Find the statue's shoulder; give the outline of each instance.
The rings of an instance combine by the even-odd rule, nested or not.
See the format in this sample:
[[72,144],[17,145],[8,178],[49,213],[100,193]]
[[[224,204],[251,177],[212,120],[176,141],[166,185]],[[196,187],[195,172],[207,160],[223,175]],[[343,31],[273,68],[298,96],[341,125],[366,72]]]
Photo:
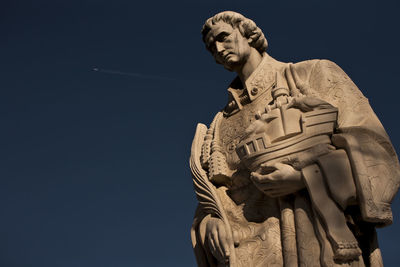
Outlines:
[[353,91],[359,94],[358,89],[354,84],[346,73],[334,62],[330,60],[324,59],[314,59],[291,64],[291,72],[297,79],[297,81],[310,87],[318,90],[318,94],[315,96],[324,98],[322,97],[332,91],[330,89],[336,85],[341,84],[348,90]]
[[312,60],[307,60],[299,62],[293,64],[293,67],[300,70],[300,69],[311,70],[309,69],[319,68],[323,68],[327,67],[330,68],[334,67],[338,67],[338,65],[334,62],[328,59],[310,59]]
[[347,76],[343,70],[334,62],[330,60],[326,59],[314,59],[312,60],[308,60],[296,63],[292,65],[294,70],[303,80],[307,80],[312,77],[313,78],[317,76],[323,76],[336,74],[340,76]]

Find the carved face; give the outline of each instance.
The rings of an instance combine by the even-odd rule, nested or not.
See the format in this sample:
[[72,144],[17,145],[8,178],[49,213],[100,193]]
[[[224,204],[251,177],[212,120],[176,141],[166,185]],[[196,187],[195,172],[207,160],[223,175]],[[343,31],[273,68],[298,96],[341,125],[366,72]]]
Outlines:
[[229,24],[221,21],[213,25],[210,30],[205,39],[205,43],[208,49],[212,54],[214,58],[218,64],[222,64],[225,68],[231,71],[235,71],[241,67],[247,60],[250,54],[251,50],[248,39],[242,36],[238,28],[234,28]]

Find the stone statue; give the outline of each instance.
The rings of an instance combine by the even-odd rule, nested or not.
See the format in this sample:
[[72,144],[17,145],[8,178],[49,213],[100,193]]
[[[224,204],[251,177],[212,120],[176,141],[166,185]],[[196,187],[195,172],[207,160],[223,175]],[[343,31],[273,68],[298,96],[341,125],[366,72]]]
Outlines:
[[400,174],[397,156],[383,127],[364,96],[347,75],[333,62],[326,60],[310,60],[294,64],[279,62],[266,53],[267,41],[262,32],[253,21],[237,13],[226,11],[208,19],[202,29],[203,41],[217,63],[239,75],[228,87],[229,100],[224,109],[218,112],[208,128],[203,124],[198,124],[192,146],[190,162],[194,186],[199,203],[191,230],[192,242],[198,266],[383,266],[375,229],[392,223],[391,203],[399,187]]

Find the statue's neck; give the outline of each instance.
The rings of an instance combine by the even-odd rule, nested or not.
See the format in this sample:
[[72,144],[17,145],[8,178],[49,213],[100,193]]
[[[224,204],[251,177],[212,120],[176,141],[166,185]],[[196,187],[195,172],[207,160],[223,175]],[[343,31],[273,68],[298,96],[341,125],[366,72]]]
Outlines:
[[244,85],[246,81],[254,71],[259,65],[261,62],[263,58],[263,57],[257,50],[253,48],[246,62],[241,69],[236,72]]

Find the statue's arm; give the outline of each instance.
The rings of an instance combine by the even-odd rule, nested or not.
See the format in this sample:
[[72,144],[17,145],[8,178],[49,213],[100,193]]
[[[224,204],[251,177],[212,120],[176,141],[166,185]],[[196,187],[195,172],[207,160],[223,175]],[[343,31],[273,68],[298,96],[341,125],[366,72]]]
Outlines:
[[[391,224],[392,216],[390,205],[399,188],[400,180],[400,169],[396,153],[384,128],[369,104],[367,99],[343,70],[333,62],[326,60],[318,60],[302,64],[294,64],[293,69],[297,78],[307,88],[308,94],[318,97],[338,108],[339,112],[337,131],[332,137],[333,145],[338,149],[345,151],[349,161],[353,180],[356,187],[356,198],[361,210],[363,219],[367,221],[382,225]],[[318,164],[322,171],[327,173],[332,172],[323,170],[329,167]],[[333,191],[335,186],[331,186]]]

